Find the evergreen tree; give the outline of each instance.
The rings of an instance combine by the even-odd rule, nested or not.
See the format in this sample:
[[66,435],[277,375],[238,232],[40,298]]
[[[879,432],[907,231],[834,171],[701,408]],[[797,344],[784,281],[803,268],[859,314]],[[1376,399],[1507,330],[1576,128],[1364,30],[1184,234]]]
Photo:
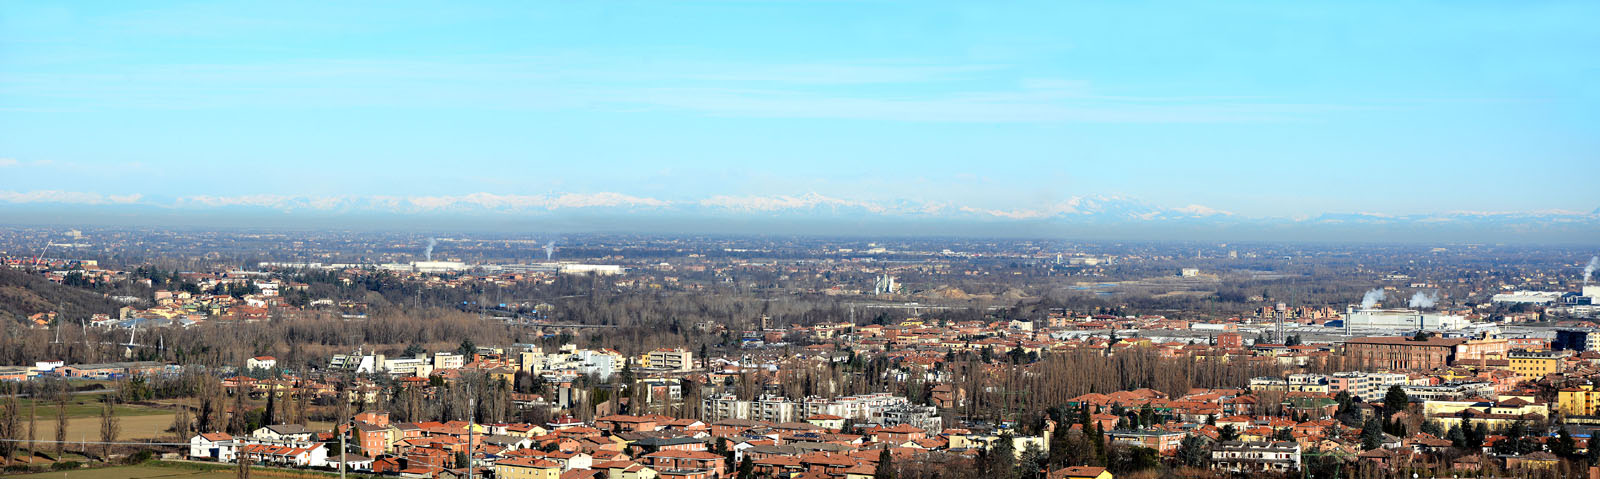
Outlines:
[[1561,427],[1556,438],[1550,442],[1550,452],[1564,459],[1575,459],[1576,455],[1576,445],[1574,440],[1565,427]]
[[1029,442],[1022,452],[1022,457],[1017,465],[1017,469],[1016,477],[1023,479],[1040,479],[1044,477],[1047,466],[1048,456],[1046,452],[1035,443]]
[[888,448],[881,449],[878,463],[874,471],[874,479],[895,479],[895,470],[892,461],[892,457]]
[[1437,421],[1427,420],[1422,423],[1420,430],[1424,433],[1428,434],[1434,437],[1438,437],[1442,438],[1446,433],[1441,429],[1442,427]]
[[988,471],[987,477],[1001,479],[1015,479],[1016,465],[1016,455],[1013,442],[1013,436],[1009,431],[999,435],[988,451],[984,469]]
[[1180,443],[1177,455],[1178,461],[1183,465],[1191,467],[1204,467],[1210,456],[1210,452],[1206,439],[1198,435],[1187,435]]
[[1391,416],[1395,413],[1405,410],[1409,404],[1409,398],[1399,385],[1392,385],[1388,390],[1383,401],[1385,417]]
[[1361,437],[1362,439],[1362,446],[1364,450],[1371,450],[1376,449],[1382,444],[1382,425],[1378,418],[1374,417],[1368,419],[1362,429]]
[[1465,419],[1463,422],[1463,429],[1465,433],[1466,447],[1470,449],[1480,449],[1489,434],[1485,423],[1481,422],[1468,426]]
[[275,399],[277,395],[275,390],[269,388],[267,395],[267,401],[263,420],[264,424],[269,425],[278,424],[276,412],[276,401]]

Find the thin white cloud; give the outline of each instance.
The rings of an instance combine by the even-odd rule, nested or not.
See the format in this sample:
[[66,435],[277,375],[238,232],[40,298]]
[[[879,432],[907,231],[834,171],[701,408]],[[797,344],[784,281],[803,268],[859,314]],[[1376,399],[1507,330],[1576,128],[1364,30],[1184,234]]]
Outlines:
[[12,167],[20,165],[19,161],[13,158],[0,158],[0,167]]
[[[479,56],[406,60],[328,59],[231,64],[172,64],[133,70],[62,73],[17,72],[0,79],[0,88],[16,93],[15,98],[51,99],[47,105],[0,104],[4,107],[195,109],[245,107],[269,108],[332,107],[460,108],[555,111],[631,111],[662,109],[740,118],[812,118],[931,122],[988,122],[1193,123],[1301,120],[1308,114],[1352,109],[1347,105],[1298,104],[1263,98],[1225,97],[1173,97],[1097,94],[1087,82],[1076,79],[1028,77],[1009,82],[972,79],[974,73],[1003,77],[1013,67],[1001,65],[944,64],[906,60],[863,62],[740,64],[675,59],[661,62],[664,68],[640,71],[627,61],[572,53],[540,56]],[[837,87],[850,85],[901,85],[877,93]]]

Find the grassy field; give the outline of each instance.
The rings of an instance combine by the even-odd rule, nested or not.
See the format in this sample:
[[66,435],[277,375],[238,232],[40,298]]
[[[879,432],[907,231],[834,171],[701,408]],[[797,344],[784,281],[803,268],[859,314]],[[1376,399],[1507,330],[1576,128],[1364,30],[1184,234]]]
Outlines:
[[[101,402],[106,393],[82,394],[72,396],[67,405],[66,410],[68,418],[98,417],[102,407]],[[119,417],[164,414],[172,413],[162,409],[139,406],[117,405],[114,410]],[[56,413],[55,404],[49,401],[43,401],[38,404],[37,413],[42,422],[46,418],[53,420]],[[24,414],[29,412],[33,399],[20,399],[19,403]]]

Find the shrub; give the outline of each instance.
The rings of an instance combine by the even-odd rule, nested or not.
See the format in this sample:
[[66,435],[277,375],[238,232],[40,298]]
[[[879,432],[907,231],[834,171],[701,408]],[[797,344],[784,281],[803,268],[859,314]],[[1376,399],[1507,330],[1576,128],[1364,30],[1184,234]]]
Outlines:
[[58,462],[51,465],[51,469],[57,471],[81,468],[82,463],[75,461],[61,461],[63,462]]

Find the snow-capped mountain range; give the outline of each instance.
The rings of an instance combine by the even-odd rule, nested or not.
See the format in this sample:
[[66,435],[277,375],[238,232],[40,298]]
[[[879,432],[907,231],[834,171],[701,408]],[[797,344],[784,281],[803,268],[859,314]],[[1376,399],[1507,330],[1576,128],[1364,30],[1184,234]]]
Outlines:
[[613,192],[532,195],[481,193],[430,196],[344,195],[315,196],[297,195],[180,196],[164,199],[135,195],[113,195],[64,191],[0,192],[0,206],[41,206],[150,208],[169,211],[258,212],[330,214],[449,215],[503,215],[534,216],[576,214],[679,216],[714,218],[894,219],[1090,223],[1166,223],[1365,225],[1496,225],[1543,224],[1600,225],[1600,209],[1588,212],[1561,210],[1496,212],[1461,211],[1426,214],[1395,215],[1371,212],[1325,213],[1295,217],[1250,217],[1200,204],[1165,206],[1126,196],[1076,196],[1050,203],[1002,208],[965,205],[954,202],[917,200],[876,201],[841,198],[813,192],[795,195],[713,195],[700,198],[666,199]]

